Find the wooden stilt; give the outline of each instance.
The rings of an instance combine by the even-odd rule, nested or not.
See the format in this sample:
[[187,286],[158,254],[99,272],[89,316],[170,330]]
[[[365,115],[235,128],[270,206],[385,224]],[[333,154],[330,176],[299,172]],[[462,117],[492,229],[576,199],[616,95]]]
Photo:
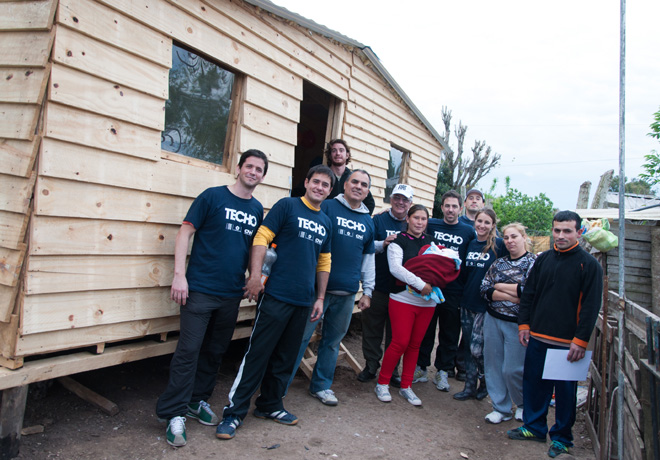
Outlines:
[[2,390],[2,400],[0,408],[0,458],[2,460],[15,458],[19,452],[21,432],[26,404],[28,385],[21,386]]

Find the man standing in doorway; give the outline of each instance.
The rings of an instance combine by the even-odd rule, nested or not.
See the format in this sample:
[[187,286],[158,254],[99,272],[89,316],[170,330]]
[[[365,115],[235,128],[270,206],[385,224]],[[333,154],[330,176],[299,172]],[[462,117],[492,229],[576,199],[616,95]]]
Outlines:
[[[321,339],[318,346],[317,357],[312,376],[309,389],[310,394],[326,405],[335,406],[338,401],[331,387],[333,382],[340,342],[346,334],[350,325],[356,294],[362,281],[363,293],[357,306],[362,312],[369,308],[375,281],[374,250],[374,223],[362,201],[367,195],[372,180],[365,170],[354,170],[345,183],[344,192],[331,200],[325,200],[321,206],[322,211],[332,220],[332,267],[325,296]],[[316,327],[317,322],[308,322],[298,356],[289,384],[292,380]]]
[[[413,188],[406,184],[397,184],[394,188],[390,197],[391,208],[387,212],[383,212],[373,217],[375,229],[375,248],[376,282],[371,301],[371,307],[361,312],[362,326],[362,350],[366,362],[365,367],[357,377],[360,382],[367,382],[376,378],[383,352],[382,344],[385,333],[385,348],[389,345],[391,338],[391,329],[388,312],[390,272],[387,257],[387,246],[396,238],[397,234],[406,229],[406,215],[412,204],[413,196]],[[401,380],[394,376],[391,383],[394,385]]]
[[[158,400],[156,410],[158,417],[168,421],[166,441],[177,448],[186,444],[185,416],[193,418],[205,425],[217,425],[219,421],[207,402],[215,386],[217,373],[223,356],[231,340],[237,318],[240,301],[244,294],[245,276],[252,240],[263,218],[263,207],[252,195],[257,185],[262,182],[268,168],[268,158],[260,150],[248,150],[242,154],[236,168],[237,180],[233,185],[209,188],[197,197],[191,206],[176,237],[174,273],[171,289],[171,299],[181,305],[179,341],[171,362],[168,385]],[[189,263],[186,272],[186,258],[190,240],[195,235]],[[222,264],[227,260],[232,260],[233,264]]]
[[[350,149],[346,141],[342,139],[333,139],[328,144],[324,152],[327,163],[335,175],[336,184],[327,199],[331,199],[344,192],[344,185],[352,171],[346,166],[351,160]],[[363,202],[368,209],[369,215],[371,215],[375,207],[375,200],[369,191]]]
[[576,362],[583,358],[601,306],[603,285],[603,271],[597,260],[580,247],[578,242],[581,217],[573,211],[561,211],[554,216],[552,227],[554,247],[539,256],[531,270],[521,297],[518,323],[520,343],[527,348],[523,376],[523,426],[507,432],[509,438],[517,440],[533,440],[546,443],[548,408],[554,391],[555,399],[555,423],[550,430],[551,445],[547,454],[553,458],[564,453],[573,445],[572,427],[576,417],[577,381],[546,380],[542,378],[547,352],[551,349],[566,350],[568,362]]
[[474,222],[478,211],[484,208],[485,204],[484,196],[480,190],[475,188],[468,191],[465,200],[465,214],[459,217],[459,221],[474,227]]
[[[456,280],[448,284],[443,290],[445,302],[437,305],[431,322],[421,345],[414,382],[426,382],[428,378],[427,368],[430,364],[435,338],[436,324],[438,328],[438,345],[434,362],[437,372],[434,381],[438,390],[443,391],[449,391],[450,385],[447,378],[455,375],[455,365],[461,328],[460,319],[460,302],[464,286],[463,279],[460,275]],[[445,246],[456,251],[459,255],[460,259],[464,261],[469,243],[476,235],[472,226],[459,222],[459,217],[462,206],[461,197],[456,191],[450,190],[443,195],[441,199],[442,219],[429,219],[427,232]]]
[[[261,387],[261,393],[256,402],[255,417],[272,420],[287,425],[296,425],[299,419],[283,408],[283,399],[301,342],[306,324],[309,320],[315,321],[320,318],[331,265],[331,239],[332,222],[319,208],[333,187],[334,175],[327,166],[319,165],[310,169],[304,184],[306,194],[299,198],[283,198],[274,205],[259,228],[253,244],[250,262],[250,275],[246,287],[247,297],[254,300],[264,291],[259,301],[254,327],[240,368],[229,394],[229,404],[224,408],[223,419],[216,431],[218,439],[231,439],[247,414],[253,394]],[[277,244],[278,257],[272,268],[264,290],[261,281],[261,271],[268,245],[272,242]]]

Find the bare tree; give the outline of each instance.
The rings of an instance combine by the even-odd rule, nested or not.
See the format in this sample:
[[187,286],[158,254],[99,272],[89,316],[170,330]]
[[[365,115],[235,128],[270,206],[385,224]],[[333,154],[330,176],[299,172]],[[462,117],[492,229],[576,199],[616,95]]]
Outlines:
[[[475,140],[475,144],[471,149],[472,153],[472,157],[464,158],[463,153],[465,136],[468,128],[459,121],[458,126],[455,126],[454,133],[457,139],[457,147],[455,151],[450,148],[446,151],[442,161],[443,165],[451,172],[451,184],[449,184],[451,189],[460,190],[463,185],[467,189],[472,188],[499,163],[501,156],[493,151],[484,141]],[[449,145],[452,114],[445,105],[442,110],[442,118],[445,128],[444,139],[446,144]]]

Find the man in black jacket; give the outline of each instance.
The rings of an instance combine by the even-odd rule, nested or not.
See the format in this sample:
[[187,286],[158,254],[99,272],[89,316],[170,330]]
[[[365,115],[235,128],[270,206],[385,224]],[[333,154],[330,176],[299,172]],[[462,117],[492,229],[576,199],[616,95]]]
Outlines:
[[567,349],[567,361],[574,362],[582,360],[600,310],[603,286],[603,271],[597,260],[581,248],[578,242],[581,219],[579,215],[571,211],[561,211],[554,216],[552,229],[554,247],[539,256],[530,272],[521,298],[518,324],[520,343],[527,348],[523,376],[523,426],[506,432],[511,439],[545,441],[548,430],[546,419],[549,405],[554,391],[556,404],[555,416],[556,422],[550,430],[551,445],[547,455],[553,458],[564,453],[573,445],[572,427],[576,417],[576,403],[577,381],[547,380],[542,379],[548,349]]

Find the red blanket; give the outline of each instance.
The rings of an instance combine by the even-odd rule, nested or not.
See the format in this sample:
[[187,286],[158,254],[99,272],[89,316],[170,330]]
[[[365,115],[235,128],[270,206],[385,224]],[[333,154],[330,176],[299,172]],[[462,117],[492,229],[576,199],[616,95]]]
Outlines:
[[[451,258],[435,254],[422,254],[430,245],[425,245],[419,251],[419,255],[412,258],[405,262],[403,266],[408,270],[432,286],[436,286],[442,289],[448,284],[453,281],[459,276],[460,270],[457,270],[455,261]],[[397,285],[403,285],[403,282],[397,280]]]

